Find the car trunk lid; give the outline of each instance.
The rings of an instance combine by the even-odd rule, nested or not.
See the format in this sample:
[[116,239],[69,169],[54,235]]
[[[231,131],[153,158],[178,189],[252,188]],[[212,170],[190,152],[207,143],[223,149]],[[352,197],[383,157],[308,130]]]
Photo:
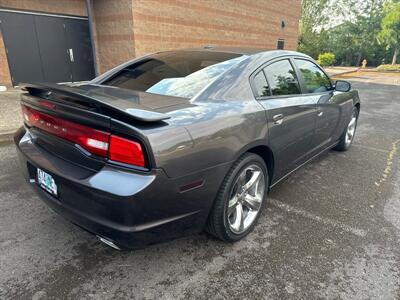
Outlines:
[[[167,125],[164,121],[169,119],[169,112],[191,104],[187,99],[132,91],[111,87],[87,84],[76,86],[69,86],[53,84],[38,84],[24,84],[23,89],[29,93],[22,94],[21,101],[25,113],[36,114],[41,118],[40,123],[36,120],[36,125],[32,126],[31,130],[36,137],[36,141],[41,147],[66,160],[94,170],[99,170],[106,162],[117,163],[125,167],[130,166],[123,161],[117,161],[125,153],[121,153],[123,146],[119,149],[112,147],[111,142],[116,140],[112,137],[121,138],[114,145],[121,145],[130,141],[141,145],[138,153],[143,152],[145,163],[138,168],[144,171],[151,168],[153,159],[150,146],[144,129]],[[75,128],[75,135],[79,135],[79,131],[86,132],[96,136],[96,133],[78,126],[84,126],[88,129],[109,134],[110,139],[99,141],[84,136],[85,142],[91,144],[79,143],[79,136],[71,138],[59,130],[64,130],[63,125]],[[97,146],[102,141],[101,147],[108,147],[101,157],[95,151],[91,151],[93,145]],[[135,161],[132,157],[129,161]]]

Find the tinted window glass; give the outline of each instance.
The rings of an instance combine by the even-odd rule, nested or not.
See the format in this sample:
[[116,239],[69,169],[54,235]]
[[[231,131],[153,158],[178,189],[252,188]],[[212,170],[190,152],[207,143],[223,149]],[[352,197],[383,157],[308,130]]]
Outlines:
[[288,60],[282,60],[269,65],[264,70],[273,95],[282,95],[301,94],[298,81],[295,72],[292,66]]
[[304,78],[306,89],[308,93],[318,93],[327,91],[332,89],[332,86],[330,80],[317,65],[309,61],[300,59],[296,59],[296,63],[301,73]]
[[231,53],[205,51],[172,51],[154,54],[125,68],[118,73],[107,80],[103,84],[122,88],[159,94],[190,98],[196,94],[208,84],[225,71],[248,56]]
[[268,96],[270,95],[270,92],[268,84],[264,74],[263,71],[262,71],[255,75],[253,79],[254,87],[256,91],[257,95],[255,96],[259,97]]

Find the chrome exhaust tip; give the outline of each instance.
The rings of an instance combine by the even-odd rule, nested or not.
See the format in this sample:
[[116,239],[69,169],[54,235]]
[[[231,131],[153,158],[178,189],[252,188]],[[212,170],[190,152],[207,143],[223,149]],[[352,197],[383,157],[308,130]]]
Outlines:
[[121,250],[121,248],[120,248],[113,242],[112,241],[102,237],[98,236],[97,236],[100,241],[105,244],[117,250]]

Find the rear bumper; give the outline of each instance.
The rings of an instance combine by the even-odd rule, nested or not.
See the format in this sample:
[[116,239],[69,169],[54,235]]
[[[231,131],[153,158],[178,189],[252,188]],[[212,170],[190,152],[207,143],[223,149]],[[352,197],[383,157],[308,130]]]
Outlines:
[[[120,247],[125,248],[138,248],[151,244],[198,232],[204,228],[209,212],[221,182],[229,165],[223,165],[183,177],[174,179],[168,178],[161,168],[149,173],[139,173],[106,165],[99,171],[90,171],[56,156],[37,145],[29,132],[22,128],[16,132],[14,138],[22,171],[26,179],[43,201],[55,211],[77,225],[97,235],[110,240]],[[38,186],[36,179],[36,171],[38,167],[53,176],[58,188],[58,198],[54,197]],[[181,187],[200,180],[205,180],[202,186],[182,192]]]

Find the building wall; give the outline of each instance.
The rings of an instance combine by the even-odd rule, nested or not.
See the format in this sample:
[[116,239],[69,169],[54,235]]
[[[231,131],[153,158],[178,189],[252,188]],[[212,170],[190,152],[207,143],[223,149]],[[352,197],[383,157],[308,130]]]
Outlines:
[[[97,52],[97,60],[100,73],[132,58],[156,51],[180,48],[199,47],[206,45],[261,48],[268,49],[275,49],[277,40],[281,38],[285,40],[285,49],[296,50],[298,38],[298,26],[301,10],[301,0],[157,0],[118,0],[114,1],[100,0],[94,0],[93,6],[96,31],[95,36]],[[282,20],[286,24],[285,29],[280,28]]]
[[133,13],[132,0],[117,0],[113,1],[107,0],[93,0],[93,9],[95,29],[94,37],[96,45],[97,60],[99,72],[102,73],[119,64],[135,57],[134,37],[133,26]]
[[[101,73],[127,60],[152,52],[177,48],[200,47],[206,45],[261,48],[266,49],[275,49],[277,40],[281,38],[285,40],[285,49],[296,50],[298,35],[298,26],[301,10],[301,0],[93,0],[94,36],[96,47],[98,68]],[[0,7],[6,8],[85,16],[87,15],[85,0],[0,0]],[[0,85],[11,85],[10,76],[3,42],[0,34]],[[282,20],[286,24],[285,28],[281,28]]]
[[[285,39],[285,49],[295,50],[297,46],[298,26],[301,9],[301,0],[221,0],[217,1],[211,0],[190,1],[180,0],[133,0],[133,16],[135,43],[135,52],[137,56],[153,51],[187,47],[196,47],[206,45],[249,47],[271,49],[275,49],[277,40],[281,38]],[[281,25],[282,19],[286,25],[282,30]]]
[[[85,0],[17,0],[0,0],[0,8],[5,8],[25,10],[42,12],[74,15],[85,16],[87,15],[86,6]],[[0,30],[0,85],[12,86],[11,77],[8,64],[7,59],[5,48],[1,32]]]

